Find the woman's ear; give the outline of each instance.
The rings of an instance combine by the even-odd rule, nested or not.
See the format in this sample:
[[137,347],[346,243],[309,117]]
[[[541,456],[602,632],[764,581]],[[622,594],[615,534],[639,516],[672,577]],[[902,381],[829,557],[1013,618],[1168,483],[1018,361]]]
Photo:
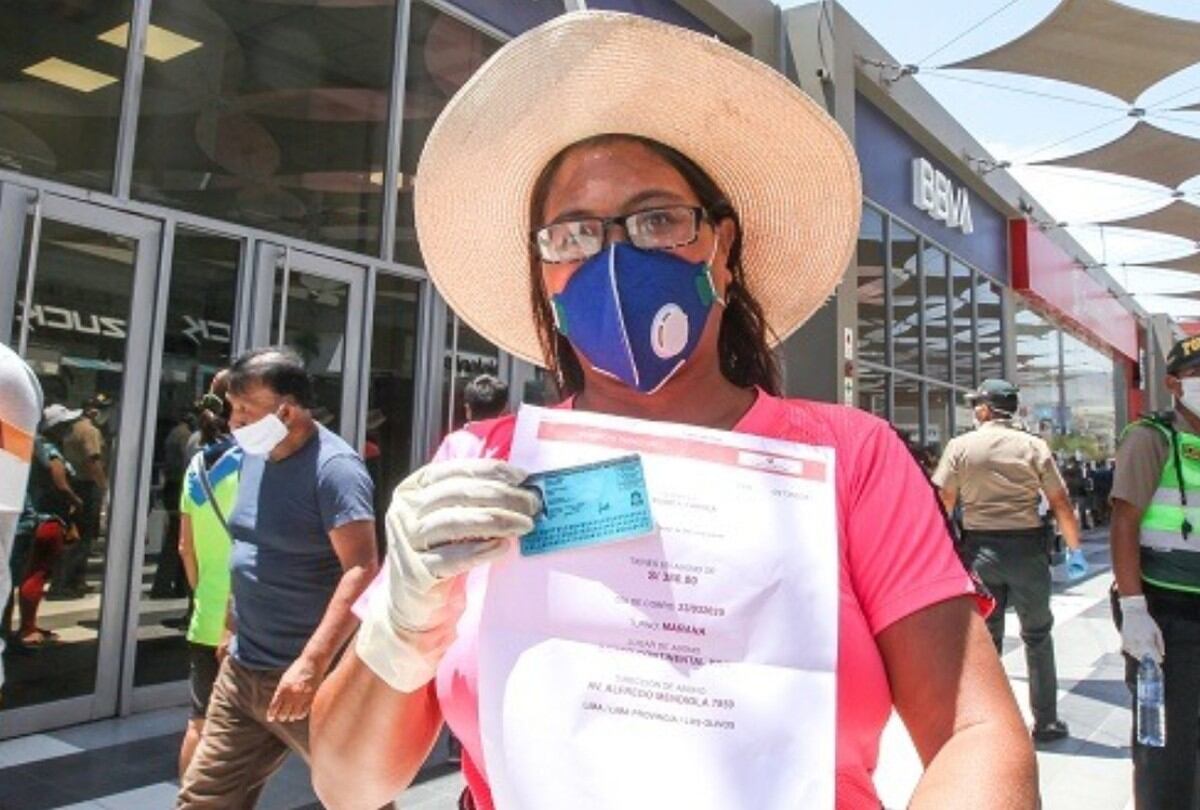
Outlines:
[[737,226],[732,218],[728,217],[719,221],[714,227],[715,235],[718,241],[715,254],[712,263],[714,282],[718,287],[719,292],[723,297],[725,291],[734,278],[729,266],[729,259],[731,248],[737,236]]

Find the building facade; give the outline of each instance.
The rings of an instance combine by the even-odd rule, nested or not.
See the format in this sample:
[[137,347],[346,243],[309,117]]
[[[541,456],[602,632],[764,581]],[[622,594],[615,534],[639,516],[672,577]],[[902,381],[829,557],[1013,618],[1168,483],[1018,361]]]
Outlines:
[[[972,415],[962,396],[986,378],[1004,377],[1022,386],[1021,420],[1064,456],[1090,461],[1112,456],[1120,426],[1144,407],[1162,407],[1162,395],[1144,382],[1150,319],[1094,261],[1004,169],[889,53],[837,5],[821,3],[785,11],[783,25],[790,47],[794,81],[825,104],[854,139],[863,173],[864,205],[857,257],[838,293],[785,350],[796,392],[855,405],[888,419],[929,463],[935,460],[949,438],[972,427]],[[1162,349],[1156,345],[1150,353],[1161,361]]]
[[[103,530],[88,562],[87,593],[43,604],[43,623],[61,633],[60,642],[28,656],[8,656],[0,738],[185,701],[186,652],[180,621],[188,608],[174,547],[178,467],[171,439],[191,431],[190,410],[216,371],[245,349],[277,342],[294,346],[319,382],[319,419],[361,449],[376,483],[381,514],[391,490],[462,417],[461,388],[477,372],[492,372],[510,381],[514,403],[553,397],[538,371],[503,354],[455,318],[427,282],[413,226],[412,194],[423,141],[446,101],[507,38],[580,4],[574,0],[365,0],[349,3],[246,2],[242,0],[49,0],[0,9],[0,339],[16,347],[35,369],[51,402],[77,407],[101,392],[116,403],[100,417],[111,486]],[[879,49],[837,6],[801,7],[782,14],[769,0],[610,0],[587,4],[656,16],[719,37],[778,68],[830,109],[853,137],[862,155],[867,196],[857,259],[837,297],[780,350],[790,393],[856,404],[890,419],[923,446],[937,446],[970,423],[960,395],[983,377],[1014,373],[1035,395],[1034,414],[1072,425],[1116,424],[1115,394],[1105,401],[1102,378],[1115,379],[1113,346],[1087,335],[1087,322],[1052,308],[1053,297],[1016,294],[1009,252],[1009,222],[1022,219],[1018,189],[978,175],[948,143],[964,136],[929,98],[908,99],[902,82],[889,91],[859,59]],[[1064,374],[1084,351],[1095,369],[1086,410],[1070,403]],[[915,125],[914,110],[924,111],[938,126]]]

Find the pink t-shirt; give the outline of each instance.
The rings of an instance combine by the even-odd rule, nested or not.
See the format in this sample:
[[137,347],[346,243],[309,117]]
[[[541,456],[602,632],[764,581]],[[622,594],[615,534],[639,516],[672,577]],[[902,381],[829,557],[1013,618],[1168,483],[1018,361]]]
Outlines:
[[[875,636],[898,620],[935,603],[958,596],[976,594],[973,584],[956,556],[932,488],[888,423],[856,409],[801,400],[784,400],[761,392],[733,431],[836,449],[836,494],[840,551],[840,588],[836,777],[836,800],[839,810],[878,810],[880,805],[871,777],[877,761],[880,735],[892,708],[890,688]],[[468,607],[458,625],[458,635],[438,669],[436,688],[444,718],[464,748],[463,771],[479,810],[492,810],[478,725],[477,641],[487,571],[477,568],[468,578]],[[507,458],[516,419],[510,417],[473,424],[446,439],[434,460],[481,456]]]

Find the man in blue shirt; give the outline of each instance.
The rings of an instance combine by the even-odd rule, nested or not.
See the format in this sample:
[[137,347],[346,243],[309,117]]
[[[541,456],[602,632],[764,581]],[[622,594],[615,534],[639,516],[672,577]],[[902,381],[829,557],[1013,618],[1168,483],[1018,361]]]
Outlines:
[[308,715],[316,689],[357,624],[350,608],[377,572],[372,482],[360,457],[347,443],[312,419],[313,386],[300,358],[285,347],[250,351],[235,362],[228,376],[232,434],[244,452],[238,496],[228,522],[233,541],[231,556],[232,590],[228,651],[214,685],[202,739],[181,783],[178,808],[252,808],[265,782],[291,750],[308,757]]

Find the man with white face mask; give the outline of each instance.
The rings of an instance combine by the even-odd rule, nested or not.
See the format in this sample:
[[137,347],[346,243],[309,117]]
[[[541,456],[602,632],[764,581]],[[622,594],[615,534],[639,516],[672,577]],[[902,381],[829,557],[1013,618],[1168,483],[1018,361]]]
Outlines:
[[282,765],[290,749],[308,759],[308,714],[318,685],[358,623],[350,608],[377,572],[372,481],[361,458],[345,441],[313,420],[313,386],[301,359],[288,348],[252,350],[238,359],[229,370],[227,398],[231,406],[230,428],[243,453],[237,499],[229,515],[231,584],[230,641],[212,690],[202,738],[182,780],[178,808],[253,808],[268,777]]
[[1195,808],[1200,798],[1196,789],[1200,694],[1200,534],[1200,364],[1200,336],[1177,341],[1168,354],[1165,387],[1175,396],[1174,411],[1142,417],[1127,428],[1118,447],[1111,494],[1111,548],[1127,681],[1135,696],[1138,662],[1147,657],[1162,665],[1165,700],[1166,744],[1162,748],[1137,744],[1136,717],[1133,742],[1135,800],[1137,808]]

